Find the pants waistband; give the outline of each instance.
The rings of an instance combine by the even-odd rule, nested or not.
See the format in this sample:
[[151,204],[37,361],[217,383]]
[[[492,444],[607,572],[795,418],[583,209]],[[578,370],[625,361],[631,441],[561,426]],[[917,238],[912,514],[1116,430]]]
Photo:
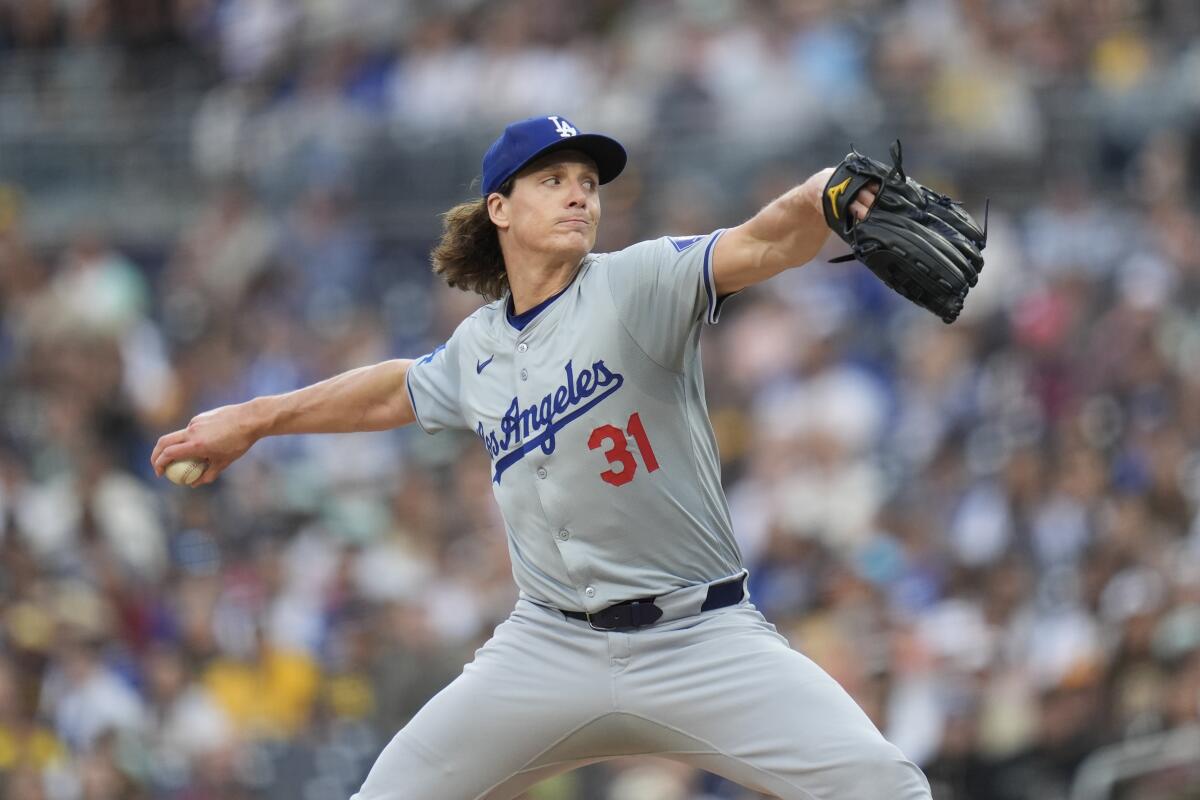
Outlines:
[[684,587],[660,596],[628,600],[591,613],[556,609],[566,617],[587,621],[596,630],[621,630],[634,629],[695,615],[702,612],[741,603],[747,597],[746,580],[748,572],[743,569],[739,574],[708,583]]

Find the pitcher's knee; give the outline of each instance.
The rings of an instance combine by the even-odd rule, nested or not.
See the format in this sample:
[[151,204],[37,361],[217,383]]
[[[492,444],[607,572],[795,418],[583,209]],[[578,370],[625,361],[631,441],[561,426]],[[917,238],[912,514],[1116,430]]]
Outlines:
[[889,745],[865,755],[846,770],[851,785],[836,797],[858,800],[931,800],[931,791],[927,779],[917,766],[903,757],[895,747]]
[[350,800],[402,800],[413,797],[433,797],[440,790],[445,790],[453,784],[450,778],[453,773],[415,742],[405,729],[395,735],[376,760],[357,793],[351,796]]
[[904,758],[897,748],[880,739],[877,746],[873,743],[830,764],[824,769],[807,769],[790,775],[787,786],[772,789],[782,800],[931,800],[932,796],[927,779],[917,766]]

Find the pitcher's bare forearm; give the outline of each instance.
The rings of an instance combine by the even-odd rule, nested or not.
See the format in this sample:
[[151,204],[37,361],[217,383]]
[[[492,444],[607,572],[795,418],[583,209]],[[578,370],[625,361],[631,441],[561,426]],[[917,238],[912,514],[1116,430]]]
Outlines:
[[[713,276],[717,295],[723,296],[765,280],[787,269],[808,263],[819,253],[830,232],[823,213],[821,197],[823,187],[834,171],[831,167],[816,173],[774,200],[743,224],[728,230],[716,244],[713,256]],[[862,190],[850,207],[857,220],[863,218],[875,198],[874,186]]]
[[411,423],[415,420],[405,381],[412,359],[395,359],[348,371],[307,387],[284,394],[257,398],[245,404],[251,425],[258,438],[274,435],[309,433],[338,433],[387,430]]
[[221,471],[244,454],[258,439],[273,435],[312,433],[341,433],[386,430],[408,424],[416,420],[406,386],[406,377],[412,359],[395,359],[351,370],[315,384],[286,394],[258,397],[244,403],[220,407],[197,415],[182,429],[163,436],[157,441],[150,461],[159,476],[171,462],[184,459],[205,460],[210,465],[195,486],[211,483]]

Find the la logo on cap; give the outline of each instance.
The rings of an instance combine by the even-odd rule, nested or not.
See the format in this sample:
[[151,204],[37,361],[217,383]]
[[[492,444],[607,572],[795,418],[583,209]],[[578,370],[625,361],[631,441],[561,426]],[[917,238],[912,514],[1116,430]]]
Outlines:
[[[485,197],[499,189],[503,183],[536,158],[554,150],[568,149],[580,152],[595,161],[600,185],[606,183],[619,175],[626,163],[627,157],[625,150],[616,140],[602,134],[582,132],[562,115],[548,116],[534,116],[509,124],[499,138],[495,140],[485,153],[482,165],[481,195]],[[547,120],[553,127],[546,127]]]
[[579,132],[570,123],[555,116],[547,117],[554,125],[560,137],[566,138],[575,136]]

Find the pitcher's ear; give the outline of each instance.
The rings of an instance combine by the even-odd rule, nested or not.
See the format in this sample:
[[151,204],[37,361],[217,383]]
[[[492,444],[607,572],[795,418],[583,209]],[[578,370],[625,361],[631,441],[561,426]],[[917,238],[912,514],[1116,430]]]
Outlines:
[[487,197],[485,202],[489,217],[493,223],[499,228],[506,229],[510,223],[510,216],[511,209],[509,198],[498,192],[494,192]]

